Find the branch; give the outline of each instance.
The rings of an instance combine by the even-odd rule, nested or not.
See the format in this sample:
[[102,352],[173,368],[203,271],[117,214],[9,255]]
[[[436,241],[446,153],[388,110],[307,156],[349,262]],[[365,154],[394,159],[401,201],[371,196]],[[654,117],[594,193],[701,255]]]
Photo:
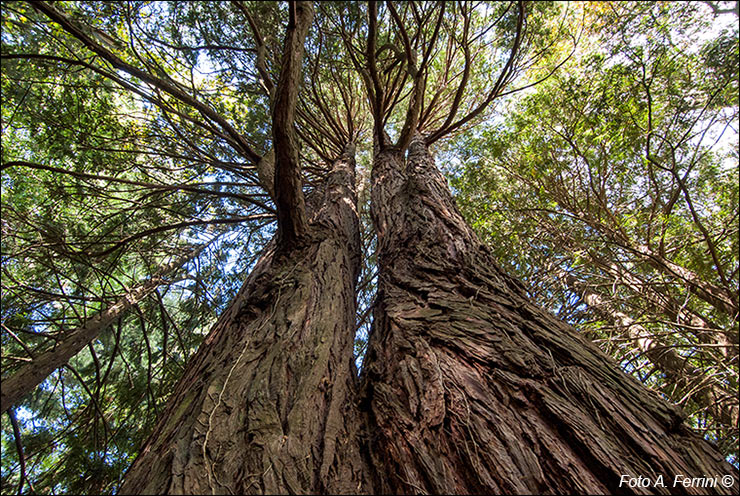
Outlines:
[[[405,150],[408,146],[414,134],[417,130],[423,97],[424,81],[423,76],[424,72],[422,67],[417,67],[417,63],[415,54],[411,47],[407,32],[392,2],[387,2],[388,8],[393,19],[402,36],[406,56],[407,70],[408,74],[412,77],[413,85],[405,120],[396,146],[401,150]],[[426,54],[427,56],[431,51],[431,47],[434,43],[440,27],[442,16],[444,13],[444,3],[443,5],[439,20],[435,27],[433,38],[429,49]],[[423,61],[426,63],[426,56]]]
[[273,216],[266,214],[255,214],[255,215],[216,219],[194,220],[165,225],[139,232],[120,240],[112,246],[104,250],[93,253],[80,253],[88,257],[93,258],[97,258],[105,256],[127,244],[132,241],[152,235],[161,232],[178,229],[191,226],[200,225],[208,225],[238,223],[261,218],[268,218]]
[[266,60],[267,49],[264,38],[261,34],[257,24],[247,8],[241,1],[231,1],[245,16],[255,39],[257,57],[255,65],[261,78],[261,82],[265,90],[270,101],[272,101],[275,95],[274,91],[275,87],[271,77],[267,69]]
[[224,117],[211,108],[170,83],[152,75],[126,62],[101,45],[87,34],[64,14],[55,7],[44,2],[38,2],[30,2],[31,6],[43,13],[50,19],[60,25],[63,29],[83,43],[87,48],[104,59],[115,68],[141,80],[167,93],[182,102],[191,106],[218,124],[238,145],[244,155],[253,163],[257,163],[261,156],[251,148],[244,137],[229,124]]
[[374,128],[374,137],[380,150],[382,150],[387,146],[386,137],[383,128],[383,116],[384,110],[383,106],[384,96],[384,92],[379,79],[377,68],[376,56],[377,34],[377,24],[378,10],[376,1],[370,1],[368,4],[368,34],[366,50],[367,68],[373,87],[369,87],[371,108],[373,114]]
[[308,227],[303,193],[298,141],[295,130],[295,118],[305,41],[313,16],[313,8],[310,2],[291,2],[291,13],[295,10],[294,21],[288,26],[280,74],[276,91],[276,97],[273,112],[273,141],[275,152],[275,199],[277,207],[278,227],[278,244],[289,248],[307,233]]
[[740,18],[740,2],[736,1],[734,3],[734,7],[727,9],[720,9],[716,2],[706,0],[702,0],[701,4],[703,3],[711,8],[715,16],[722,14],[726,14],[733,13]]
[[211,240],[167,264],[163,265],[155,275],[127,293],[108,308],[96,314],[79,327],[65,332],[63,340],[56,344],[54,348],[34,357],[32,362],[25,364],[14,374],[3,381],[3,386],[0,392],[0,410],[6,410],[15,405],[47,378],[56,369],[63,366],[114,321],[125,313],[130,307],[149,295],[161,285],[167,283],[167,277],[191,260],[199,255],[213,240]]
[[219,182],[205,183],[196,183],[191,185],[185,184],[177,184],[169,185],[130,180],[115,177],[79,172],[63,168],[23,161],[10,161],[0,165],[0,171],[4,171],[6,168],[18,166],[41,170],[45,170],[53,172],[72,176],[79,179],[83,179],[100,180],[138,186],[143,188],[166,191],[184,191],[237,199],[250,203],[263,209],[267,212],[273,213],[275,211],[263,202],[242,194],[220,191],[211,190],[197,187],[199,185],[206,185],[220,186]]
[[464,117],[451,125],[445,126],[431,133],[426,140],[428,145],[438,140],[445,135],[450,133],[457,129],[476,117],[486,109],[492,101],[499,97],[501,92],[509,81],[514,69],[514,61],[519,52],[521,43],[524,24],[525,12],[524,2],[521,0],[517,1],[518,9],[516,32],[515,38],[508,59],[497,80],[485,100],[481,103]]
[[20,467],[20,476],[18,490],[18,495],[22,494],[24,482],[27,482],[33,493],[36,493],[36,490],[28,479],[26,473],[25,457],[21,440],[21,436],[19,427],[15,413],[12,408],[7,409],[7,410],[12,426]]

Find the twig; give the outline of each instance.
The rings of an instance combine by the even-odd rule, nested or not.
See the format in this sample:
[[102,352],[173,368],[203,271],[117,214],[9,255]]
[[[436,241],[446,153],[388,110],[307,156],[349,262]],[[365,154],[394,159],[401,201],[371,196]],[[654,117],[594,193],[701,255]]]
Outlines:
[[18,495],[22,494],[24,482],[27,482],[32,492],[36,494],[36,491],[26,474],[25,456],[24,456],[19,427],[15,413],[11,407],[7,411],[12,425],[14,437],[20,465],[20,479],[18,489]]

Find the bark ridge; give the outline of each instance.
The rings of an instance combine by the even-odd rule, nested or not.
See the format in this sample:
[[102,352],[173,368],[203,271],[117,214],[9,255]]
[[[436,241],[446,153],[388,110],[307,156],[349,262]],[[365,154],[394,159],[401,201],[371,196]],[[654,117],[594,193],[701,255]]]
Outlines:
[[[675,474],[694,477],[733,474],[734,488],[680,488],[687,493],[737,492],[737,473],[714,448],[682,423],[682,413],[617,368],[599,349],[562,322],[530,303],[520,283],[506,275],[460,216],[444,179],[436,168],[423,137],[417,134],[409,147],[407,161],[399,150],[390,148],[377,152],[373,172],[373,219],[377,226],[380,273],[374,327],[365,364],[364,395],[370,410],[371,452],[375,468],[389,477],[379,478],[376,489],[383,493],[502,494],[671,492]],[[666,488],[618,487],[622,475],[666,478]]]

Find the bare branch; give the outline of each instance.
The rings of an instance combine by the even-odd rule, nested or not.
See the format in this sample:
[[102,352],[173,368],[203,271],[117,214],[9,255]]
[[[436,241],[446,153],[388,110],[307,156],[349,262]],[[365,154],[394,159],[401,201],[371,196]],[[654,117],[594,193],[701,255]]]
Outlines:
[[33,7],[46,15],[53,21],[60,25],[63,29],[83,43],[87,48],[104,59],[115,68],[140,79],[198,110],[201,114],[217,123],[239,146],[241,152],[253,163],[259,161],[260,155],[252,149],[243,136],[235,130],[231,124],[222,116],[210,107],[170,83],[126,62],[103,46],[87,34],[63,13],[51,5],[41,1],[29,3]]

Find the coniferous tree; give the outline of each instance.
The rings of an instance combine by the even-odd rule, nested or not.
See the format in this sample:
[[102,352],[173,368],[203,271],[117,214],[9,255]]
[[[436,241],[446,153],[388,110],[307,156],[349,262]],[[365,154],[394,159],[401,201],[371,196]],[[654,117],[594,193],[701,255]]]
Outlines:
[[[63,4],[10,2],[3,12],[3,89],[12,104],[3,106],[3,404],[3,489],[141,493],[478,493],[645,492],[643,487],[624,487],[623,476],[665,477],[665,487],[650,489],[671,493],[674,477],[734,476],[731,486],[682,487],[687,493],[737,491],[737,472],[714,447],[684,424],[684,413],[623,372],[582,335],[538,306],[528,289],[498,265],[525,258],[491,251],[465,222],[440,170],[457,154],[464,139],[489,137],[494,105],[526,94],[536,109],[540,89],[555,83],[585,37],[595,37],[583,25],[597,20],[622,37],[664,18],[691,29],[702,6],[561,6],[545,2],[335,2],[128,2]],[[669,60],[670,39],[647,37],[640,47],[611,40],[605,45],[645,69],[640,88],[648,94],[647,182],[672,193],[665,209],[686,207],[703,238],[710,270],[673,256],[671,224],[645,243],[625,229],[610,229],[607,241],[629,249],[642,266],[682,280],[696,300],[676,308],[676,290],[663,285],[648,293],[679,321],[713,330],[698,334],[736,357],[737,343],[710,341],[720,335],[696,302],[712,306],[724,325],[738,309],[731,262],[723,251],[738,233],[710,231],[692,199],[700,194],[691,170],[706,172],[705,158],[667,166],[665,144],[676,137],[675,156],[683,159],[681,132],[669,127],[656,145],[657,130],[677,101],[676,127],[697,109],[733,109],[719,38],[703,52],[707,69],[701,88],[716,96],[693,104],[660,80],[670,71],[650,60]],[[592,231],[608,224],[613,193],[605,181],[565,192],[565,199],[597,205]],[[574,137],[554,125],[576,152],[573,163],[599,178],[610,175]],[[646,333],[619,306],[582,293],[596,307],[622,317],[638,347]],[[355,327],[366,327],[370,314],[373,325],[359,378],[355,364]],[[626,122],[613,119],[608,136],[644,145]],[[620,258],[596,251],[590,262],[605,272],[623,269]],[[554,120],[582,102],[578,93],[549,108]],[[645,346],[645,355],[668,368],[682,359]],[[520,160],[548,177],[541,158],[528,154]],[[621,276],[624,287],[641,287],[639,272]],[[715,379],[717,391],[736,391],[737,383]],[[533,188],[521,192],[546,202],[547,193]],[[722,404],[714,402],[706,410],[723,420]],[[623,108],[606,98],[600,111]],[[567,281],[579,272],[560,263]],[[528,130],[538,144],[552,137]],[[512,137],[511,154],[527,148]],[[631,116],[643,107],[626,98]],[[675,384],[692,389],[685,372]],[[623,174],[617,188],[635,185]]]

